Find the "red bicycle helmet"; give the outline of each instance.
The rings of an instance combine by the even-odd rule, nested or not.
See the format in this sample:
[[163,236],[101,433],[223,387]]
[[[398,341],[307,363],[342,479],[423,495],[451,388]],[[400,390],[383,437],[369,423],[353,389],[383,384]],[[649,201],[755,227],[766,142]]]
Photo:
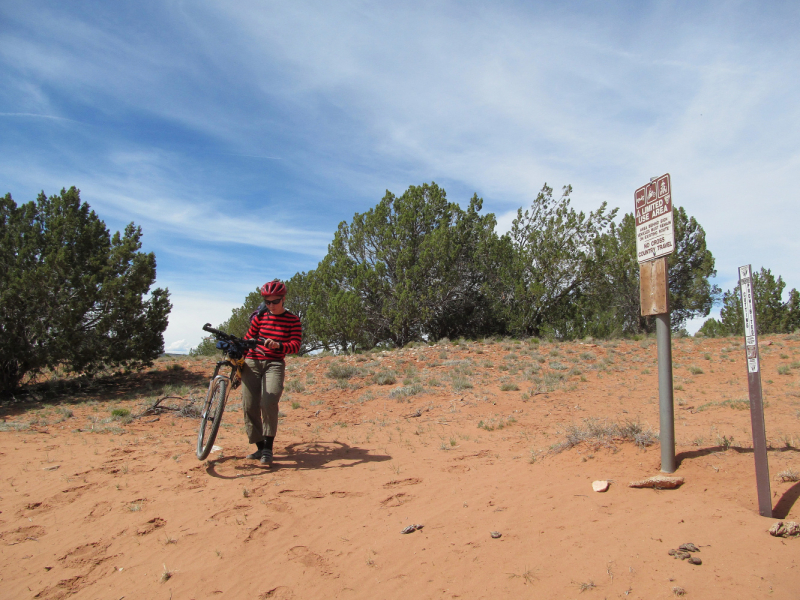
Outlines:
[[284,283],[276,279],[272,281],[265,283],[261,288],[261,295],[265,297],[268,296],[285,296],[287,292],[286,287]]

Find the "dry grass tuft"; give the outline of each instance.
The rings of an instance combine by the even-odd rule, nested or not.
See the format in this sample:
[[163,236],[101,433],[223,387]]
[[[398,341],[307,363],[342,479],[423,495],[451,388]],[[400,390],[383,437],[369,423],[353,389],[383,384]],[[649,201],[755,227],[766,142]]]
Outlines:
[[335,362],[330,365],[327,374],[326,372],[327,377],[338,380],[344,380],[363,375],[361,369],[353,365],[339,362]]
[[174,572],[169,570],[168,569],[164,563],[164,569],[163,571],[160,579],[161,583],[164,583],[171,579],[174,574]]
[[800,473],[790,468],[777,474],[776,479],[782,482],[795,482],[800,481]]
[[583,425],[570,425],[565,432],[565,440],[552,446],[551,450],[557,453],[570,449],[584,442],[590,442],[597,445],[611,447],[614,440],[623,441],[632,441],[641,449],[655,444],[659,437],[649,428],[644,428],[640,423],[633,421],[628,421],[622,424],[604,422],[591,418],[583,419]]
[[373,382],[378,385],[391,385],[396,383],[396,374],[392,371],[380,371],[373,376]]

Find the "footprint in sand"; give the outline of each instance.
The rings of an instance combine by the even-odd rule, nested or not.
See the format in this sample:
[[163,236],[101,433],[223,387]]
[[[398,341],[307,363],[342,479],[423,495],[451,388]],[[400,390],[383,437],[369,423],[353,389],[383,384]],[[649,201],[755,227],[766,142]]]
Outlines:
[[288,489],[279,491],[279,494],[288,496],[296,498],[309,499],[317,499],[322,498],[326,496],[323,492],[315,491],[295,490],[291,490]]
[[137,528],[137,535],[142,536],[146,535],[166,525],[166,522],[163,518],[156,517],[146,522],[143,526]]
[[291,588],[284,586],[278,586],[260,595],[258,600],[291,600],[295,597]]
[[102,501],[95,504],[93,508],[85,518],[85,521],[93,521],[109,513],[113,510],[113,506],[111,502],[106,501]]
[[414,497],[410,495],[402,492],[388,497],[381,502],[382,507],[397,507],[402,505],[410,501]]
[[452,473],[464,473],[470,471],[470,466],[463,464],[457,464],[441,469],[445,472]]
[[112,557],[106,556],[107,551],[110,546],[109,542],[104,543],[100,542],[94,542],[78,546],[57,560],[65,566],[71,568],[79,568],[87,565],[96,566]]
[[244,542],[259,541],[265,539],[270,532],[280,528],[279,523],[266,519],[261,521],[261,523],[250,531]]
[[44,513],[60,506],[66,505],[76,501],[85,493],[94,487],[96,484],[87,484],[66,489],[42,502],[33,502],[28,504],[16,514],[21,517]]
[[324,574],[330,574],[330,569],[326,560],[321,556],[304,546],[296,546],[291,548],[288,552],[290,560],[295,560],[307,567],[316,568],[320,570]]
[[82,575],[78,575],[71,578],[62,580],[58,583],[52,586],[47,587],[34,596],[37,600],[61,600],[77,593],[90,584],[86,577]]
[[420,484],[422,481],[422,479],[414,477],[400,480],[393,480],[384,484],[383,487],[386,488],[391,488],[403,486],[407,486]]
[[251,505],[247,504],[237,504],[230,508],[225,509],[211,515],[208,520],[218,521],[216,520],[224,520],[228,517],[240,514],[247,510],[251,509]]
[[19,527],[13,530],[4,532],[0,532],[0,539],[5,541],[9,546],[27,541],[37,541],[42,536],[46,534],[46,531],[44,527],[36,525],[30,525],[32,526]]
[[45,503],[41,502],[33,502],[27,504],[23,509],[17,512],[18,516],[22,517],[30,515],[40,514],[47,511],[51,509],[51,507]]

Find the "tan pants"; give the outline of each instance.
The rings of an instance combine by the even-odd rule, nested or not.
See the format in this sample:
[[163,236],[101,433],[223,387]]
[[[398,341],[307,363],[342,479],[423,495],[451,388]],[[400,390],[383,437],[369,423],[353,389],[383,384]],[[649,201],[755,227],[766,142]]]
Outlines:
[[285,368],[284,362],[275,360],[271,361],[246,359],[242,372],[242,381],[243,385],[242,396],[245,429],[250,443],[256,443],[262,441],[266,436],[272,437],[276,435],[278,423],[279,401],[283,391]]

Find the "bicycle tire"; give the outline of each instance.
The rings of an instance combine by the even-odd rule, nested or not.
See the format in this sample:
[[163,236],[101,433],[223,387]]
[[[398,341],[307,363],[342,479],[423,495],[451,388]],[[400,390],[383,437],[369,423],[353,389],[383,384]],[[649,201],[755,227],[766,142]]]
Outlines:
[[[196,453],[199,460],[204,460],[210,453],[219,429],[225,407],[227,387],[227,380],[223,378],[217,378],[211,386],[204,408],[198,433],[197,446]],[[205,435],[208,428],[208,436]]]

